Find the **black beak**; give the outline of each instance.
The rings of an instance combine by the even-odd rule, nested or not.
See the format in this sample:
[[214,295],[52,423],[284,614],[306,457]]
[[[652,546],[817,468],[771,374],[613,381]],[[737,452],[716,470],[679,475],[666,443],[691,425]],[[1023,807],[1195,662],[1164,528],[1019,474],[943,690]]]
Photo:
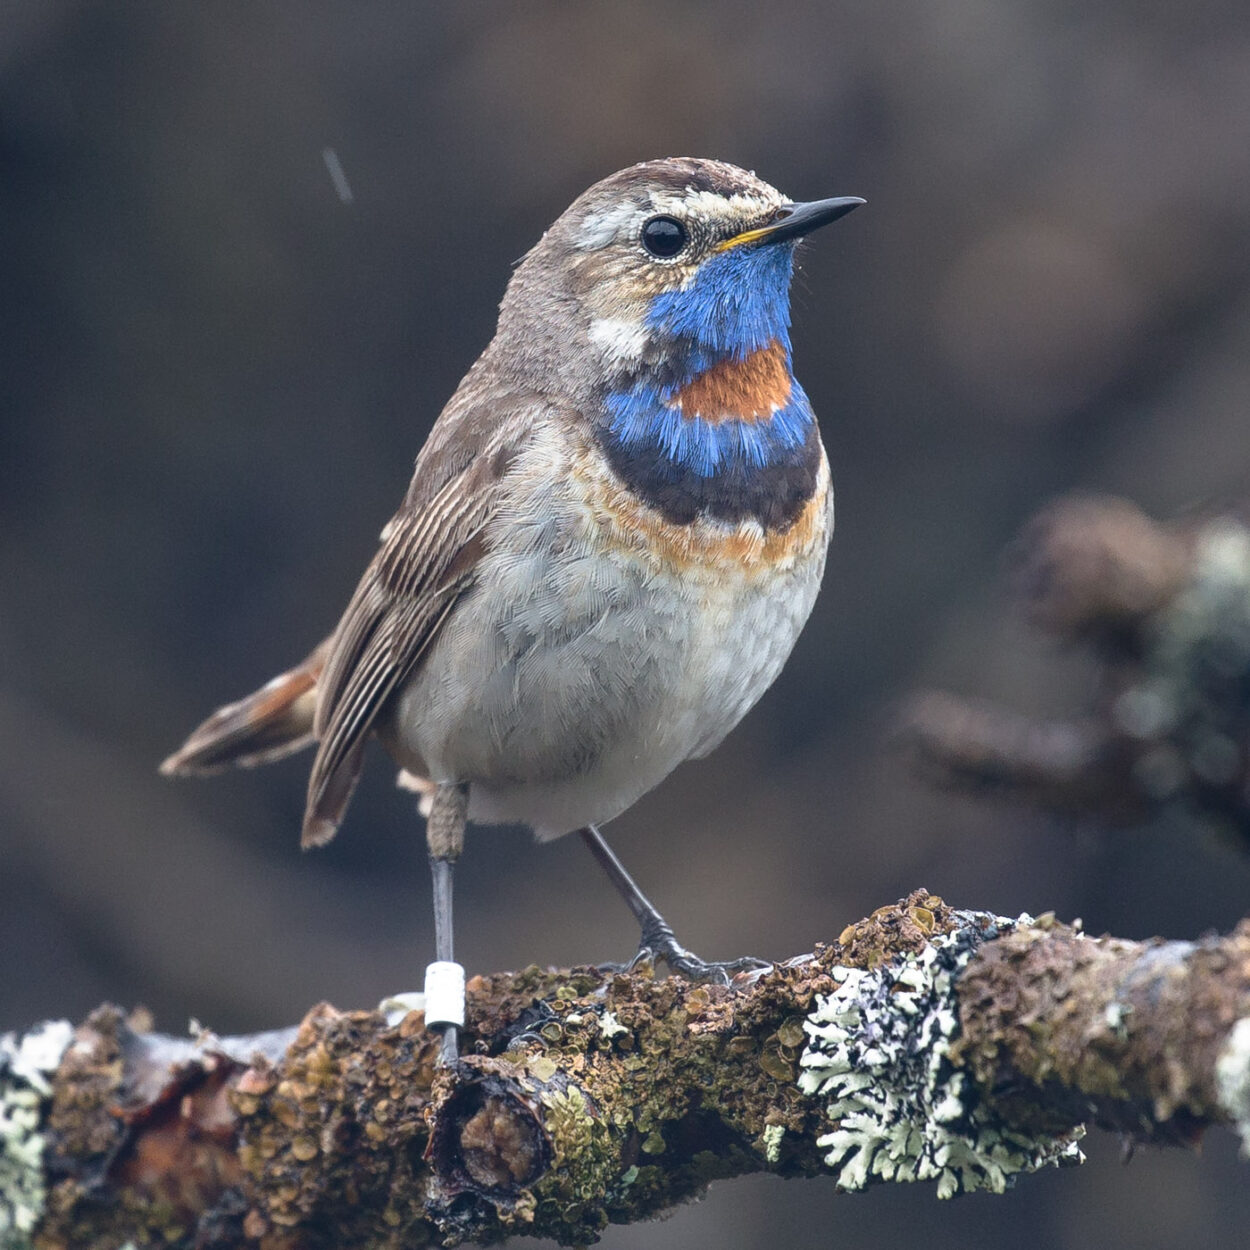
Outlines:
[[723,250],[744,244],[758,242],[773,243],[800,238],[844,216],[867,201],[857,197],[839,197],[815,201],[785,204],[779,209],[776,220],[766,226],[746,231],[720,244],[717,250]]
[[858,197],[837,197],[818,201],[794,203],[783,206],[782,213],[774,224],[767,228],[763,237],[773,242],[799,238],[846,215],[867,201]]

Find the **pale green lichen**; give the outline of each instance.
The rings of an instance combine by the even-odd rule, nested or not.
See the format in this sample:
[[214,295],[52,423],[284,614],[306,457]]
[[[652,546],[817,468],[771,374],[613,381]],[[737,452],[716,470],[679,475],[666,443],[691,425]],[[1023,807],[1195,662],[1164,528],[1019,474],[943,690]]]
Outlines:
[[1243,1156],[1250,1158],[1250,1017],[1239,1019],[1229,1032],[1216,1063],[1216,1083],[1218,1099],[1222,1110],[1228,1115],[1241,1139]]
[[42,1215],[46,1198],[43,1162],[45,1139],[40,1131],[46,1103],[51,1093],[51,1078],[73,1036],[72,1026],[64,1020],[48,1022],[20,1037],[9,1033],[0,1038],[0,1250],[25,1250],[30,1244],[30,1236]]
[[983,938],[1012,929],[1017,922],[991,917],[969,917],[969,923],[915,953],[900,956],[873,970],[834,968],[842,983],[833,994],[820,997],[804,1025],[809,1041],[800,1061],[799,1087],[808,1095],[827,1097],[826,1114],[832,1129],[816,1140],[841,1189],[860,1190],[877,1181],[936,1180],[939,1198],[981,1189],[1002,1193],[1018,1175],[1052,1164],[1080,1163],[1079,1134],[1030,1137],[1010,1129],[985,1107],[972,1080],[950,1060],[950,1049],[959,1032],[955,987],[958,976]]
[[781,1143],[785,1135],[785,1127],[780,1124],[770,1124],[765,1127],[763,1134],[764,1149],[766,1162],[771,1166],[775,1166],[780,1158]]
[[594,1122],[588,1111],[584,1097],[575,1088],[564,1091],[552,1090],[543,1094],[541,1100],[547,1109],[547,1127],[556,1146],[557,1154],[555,1165],[560,1166],[569,1156],[582,1152],[590,1146],[593,1136]]
[[599,1021],[599,1031],[602,1038],[609,1040],[619,1035],[627,1034],[629,1030],[618,1020],[614,1013],[606,1009],[602,1014]]
[[[565,1091],[549,1090],[540,1095],[546,1112],[544,1119],[555,1152],[552,1164],[533,1191],[536,1207],[546,1220],[564,1222],[580,1244],[595,1240],[609,1218],[604,1206],[605,1197],[611,1201],[615,1185],[625,1184],[616,1175],[617,1156],[611,1145],[611,1131],[592,1112],[583,1093],[571,1087]],[[566,1245],[574,1238],[560,1233],[556,1238]],[[586,1238],[586,1229],[593,1234]]]
[[1121,1003],[1117,1001],[1113,1001],[1107,1004],[1104,1013],[1104,1019],[1107,1027],[1115,1038],[1122,1041],[1126,1039],[1128,1035],[1127,1020],[1132,1011],[1131,1005]]

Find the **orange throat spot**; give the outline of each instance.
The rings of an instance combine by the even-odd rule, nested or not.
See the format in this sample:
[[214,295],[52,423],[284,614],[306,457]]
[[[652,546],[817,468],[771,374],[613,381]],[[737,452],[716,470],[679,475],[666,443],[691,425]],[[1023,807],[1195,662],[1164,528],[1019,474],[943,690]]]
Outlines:
[[731,359],[718,362],[686,384],[675,396],[672,406],[680,409],[684,418],[699,418],[713,424],[728,420],[752,422],[766,421],[789,402],[791,391],[791,377],[787,352],[783,344],[774,339],[768,346],[758,349],[741,360]]

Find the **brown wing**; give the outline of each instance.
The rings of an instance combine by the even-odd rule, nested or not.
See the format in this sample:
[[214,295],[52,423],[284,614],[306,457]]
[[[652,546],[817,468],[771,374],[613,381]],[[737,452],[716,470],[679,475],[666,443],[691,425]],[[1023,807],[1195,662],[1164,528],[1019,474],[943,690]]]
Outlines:
[[[517,450],[497,429],[475,446],[468,439],[457,444],[455,457],[440,453],[444,449],[432,439],[418,464],[416,482],[403,507],[384,532],[382,546],[366,572],[332,638],[330,652],[319,683],[314,731],[319,745],[310,778],[302,837],[304,847],[326,843],[336,832],[359,775],[365,743],[380,709],[420,662],[461,594],[472,582],[478,561],[486,548],[485,531],[499,504],[500,484]],[[465,436],[480,432],[460,427]]]

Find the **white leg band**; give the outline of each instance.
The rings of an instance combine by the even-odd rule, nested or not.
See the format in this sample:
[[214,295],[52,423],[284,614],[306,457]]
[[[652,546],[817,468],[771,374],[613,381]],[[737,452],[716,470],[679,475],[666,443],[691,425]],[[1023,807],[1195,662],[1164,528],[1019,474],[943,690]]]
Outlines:
[[465,972],[462,965],[449,961],[437,961],[428,965],[425,974],[425,1016],[427,1025],[452,1025],[463,1027],[465,1019]]

